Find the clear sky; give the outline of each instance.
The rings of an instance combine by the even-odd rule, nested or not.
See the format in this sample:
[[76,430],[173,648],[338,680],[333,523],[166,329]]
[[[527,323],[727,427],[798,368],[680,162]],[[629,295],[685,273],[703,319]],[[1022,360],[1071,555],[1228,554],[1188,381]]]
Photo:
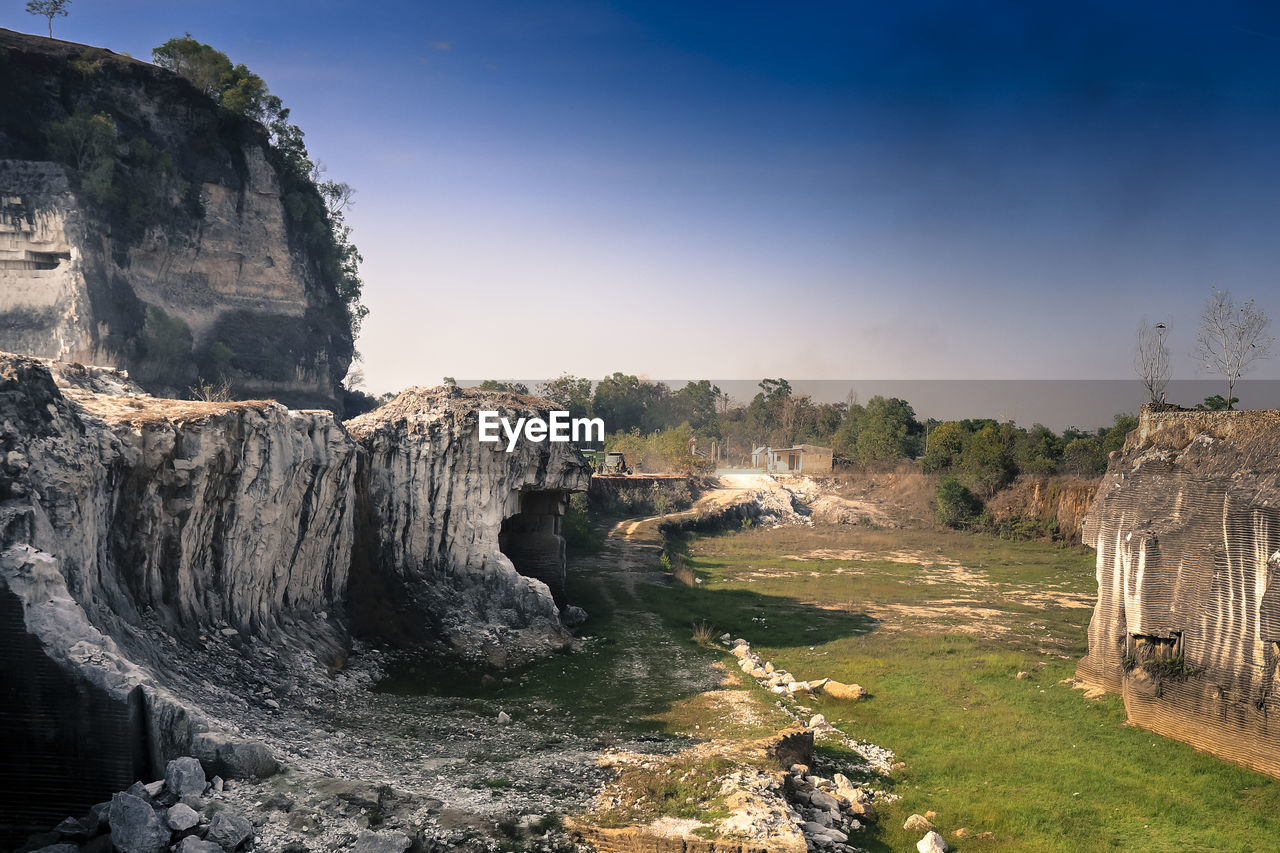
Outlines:
[[[312,154],[357,189],[353,222],[371,311],[360,344],[370,391],[438,381],[442,377],[600,375],[618,370],[661,378],[1128,378],[1136,323],[1144,316],[1169,323],[1177,377],[1200,377],[1190,356],[1198,311],[1215,284],[1280,316],[1280,12],[1223,2],[714,3],[710,2],[335,2],[75,0],[54,35],[147,57],[152,46],[188,31],[263,75],[305,131]],[[42,33],[21,0],[2,0],[0,25]],[[1250,375],[1280,378],[1280,356]]]

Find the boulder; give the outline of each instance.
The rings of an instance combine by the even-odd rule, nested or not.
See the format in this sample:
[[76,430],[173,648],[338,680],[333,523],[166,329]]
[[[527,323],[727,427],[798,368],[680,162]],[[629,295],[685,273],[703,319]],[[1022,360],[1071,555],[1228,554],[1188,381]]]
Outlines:
[[940,834],[934,831],[929,831],[926,835],[917,842],[916,846],[918,853],[948,853],[950,848]]
[[223,848],[216,843],[209,841],[200,839],[194,836],[189,836],[181,841],[177,846],[173,848],[174,853],[223,853]]
[[191,757],[179,757],[168,762],[165,772],[164,786],[173,794],[178,797],[193,796],[199,796],[203,794],[207,785],[206,775],[200,761]]
[[561,615],[561,622],[568,628],[577,628],[584,624],[588,618],[588,613],[581,607],[574,605],[569,605],[562,610]]
[[74,818],[68,817],[55,827],[54,831],[60,838],[70,840],[85,840],[91,834],[84,821]]
[[814,790],[810,796],[810,804],[817,808],[829,811],[838,812],[839,808],[839,801],[834,797],[820,790]]
[[903,826],[904,830],[915,832],[923,832],[935,829],[933,824],[926,818],[919,814],[913,814],[906,819]]
[[161,821],[148,801],[128,792],[113,794],[109,814],[112,843],[120,853],[161,853],[167,849],[171,832]]
[[253,832],[253,824],[247,819],[235,813],[224,811],[215,815],[211,821],[205,839],[216,844],[226,851],[233,851],[251,837]]
[[353,853],[404,853],[412,844],[412,839],[403,834],[394,832],[376,832],[366,831],[361,833],[353,849]]
[[166,822],[171,829],[178,832],[183,832],[198,825],[200,818],[199,814],[191,807],[183,803],[177,803],[169,809],[166,818]]
[[865,698],[868,690],[857,684],[846,684],[833,680],[828,680],[822,687],[822,692],[832,698],[851,701],[856,701]]

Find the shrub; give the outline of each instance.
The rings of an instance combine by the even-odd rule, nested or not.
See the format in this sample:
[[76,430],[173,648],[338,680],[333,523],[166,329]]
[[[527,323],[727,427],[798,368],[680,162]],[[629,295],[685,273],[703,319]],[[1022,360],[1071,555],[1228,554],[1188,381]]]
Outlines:
[[953,475],[943,475],[937,489],[937,517],[940,524],[957,529],[971,527],[980,519],[983,507],[980,500]]

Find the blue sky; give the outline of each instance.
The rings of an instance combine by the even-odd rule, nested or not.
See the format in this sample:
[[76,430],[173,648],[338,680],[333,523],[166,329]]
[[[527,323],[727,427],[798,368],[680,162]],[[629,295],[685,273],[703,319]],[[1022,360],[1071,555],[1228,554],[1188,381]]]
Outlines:
[[[1227,288],[1280,317],[1280,15],[1226,3],[698,3],[75,2],[54,35],[147,57],[151,47],[187,30],[260,73],[286,102],[330,176],[356,186],[355,239],[363,253],[369,318],[361,342],[368,388],[380,391],[442,377],[600,375],[617,369],[652,376],[855,378],[1127,378],[1135,326],[1144,315],[1170,323],[1178,377],[1200,377],[1190,356],[1197,314],[1212,285]],[[44,24],[6,0],[0,24],[35,33]],[[1280,378],[1280,357],[1250,375]]]

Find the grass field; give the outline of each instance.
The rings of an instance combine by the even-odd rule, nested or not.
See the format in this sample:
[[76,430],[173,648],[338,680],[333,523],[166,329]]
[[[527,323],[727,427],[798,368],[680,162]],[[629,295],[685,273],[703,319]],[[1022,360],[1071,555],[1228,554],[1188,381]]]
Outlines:
[[[645,600],[676,631],[701,620],[750,641],[754,650],[803,679],[829,677],[866,686],[871,697],[856,704],[820,699],[811,705],[848,734],[893,749],[905,766],[894,773],[892,790],[902,799],[884,808],[876,840],[883,850],[912,850],[917,839],[900,828],[911,812],[937,811],[939,829],[958,850],[1135,851],[1264,850],[1280,848],[1280,784],[1126,724],[1123,707],[1115,696],[1089,702],[1067,682],[1086,647],[1086,632],[1095,585],[1092,551],[942,531],[833,527],[785,527],[692,538],[683,543],[689,564],[702,582],[692,589],[649,588]],[[954,839],[952,831],[994,832],[995,840]]]
[[[773,706],[776,697],[737,675],[731,656],[692,641],[697,626],[746,638],[758,654],[804,679],[826,677],[864,685],[871,696],[855,704],[820,698],[808,704],[849,735],[893,750],[902,763],[887,787],[901,799],[880,809],[881,822],[857,843],[873,851],[912,851],[919,835],[901,830],[908,814],[936,811],[938,828],[958,851],[1247,851],[1280,849],[1280,784],[1127,724],[1118,698],[1089,701],[1068,683],[1084,650],[1095,585],[1092,551],[1040,543],[1020,543],[942,530],[877,530],[859,526],[788,526],[691,537],[674,543],[701,583],[684,587],[659,573],[655,525],[647,526],[636,543],[610,539],[602,553],[570,562],[569,597],[591,613],[582,649],[485,680],[481,671],[441,671],[389,680],[384,689],[444,693],[490,711],[495,703],[520,716],[535,708],[551,721],[538,748],[553,748],[565,731],[597,738],[602,746],[639,737],[659,739],[653,746],[668,753],[705,738],[733,740],[766,736],[791,722]],[[992,840],[953,837],[958,828],[995,834]]]

